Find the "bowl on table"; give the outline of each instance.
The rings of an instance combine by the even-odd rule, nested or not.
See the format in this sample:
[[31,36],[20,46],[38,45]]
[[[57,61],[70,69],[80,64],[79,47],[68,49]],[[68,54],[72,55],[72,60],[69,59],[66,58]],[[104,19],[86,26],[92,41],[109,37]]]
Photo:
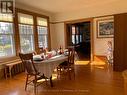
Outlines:
[[43,61],[44,60],[43,56],[39,55],[34,55],[33,58],[34,61]]

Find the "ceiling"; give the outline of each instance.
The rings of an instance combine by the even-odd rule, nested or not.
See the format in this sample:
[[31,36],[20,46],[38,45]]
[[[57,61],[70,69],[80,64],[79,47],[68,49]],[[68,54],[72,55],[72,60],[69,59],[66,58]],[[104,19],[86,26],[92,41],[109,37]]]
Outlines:
[[88,8],[92,8],[91,7],[93,8],[99,5],[102,5],[109,4],[113,3],[117,1],[121,1],[119,0],[15,0],[16,2],[16,4],[20,4],[28,6],[42,10],[43,10],[53,13],[61,13],[65,12],[76,11],[81,9],[88,10]]

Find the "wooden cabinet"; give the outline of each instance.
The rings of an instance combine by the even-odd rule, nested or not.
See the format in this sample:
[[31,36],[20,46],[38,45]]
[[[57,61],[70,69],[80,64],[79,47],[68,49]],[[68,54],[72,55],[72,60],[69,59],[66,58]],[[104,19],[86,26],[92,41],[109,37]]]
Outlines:
[[114,71],[122,71],[126,69],[127,69],[127,13],[122,13],[124,14],[120,14],[114,15],[114,65],[113,67]]

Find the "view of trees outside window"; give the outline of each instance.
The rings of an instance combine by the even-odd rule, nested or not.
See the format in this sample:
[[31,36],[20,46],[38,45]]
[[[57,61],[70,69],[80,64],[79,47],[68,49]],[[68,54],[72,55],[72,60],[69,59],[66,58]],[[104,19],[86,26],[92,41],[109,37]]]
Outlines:
[[34,40],[33,25],[33,17],[31,15],[23,14],[19,13],[19,28],[20,40],[21,52],[26,53],[28,53],[34,51]]
[[[42,18],[44,17],[38,16],[34,17],[34,15],[32,14],[30,14],[18,12],[17,11],[18,15],[15,19],[18,19],[18,26],[17,28],[13,26],[17,26],[17,23],[13,22],[13,18],[14,19],[12,14],[0,14],[0,58],[7,57],[17,56],[16,55],[20,50],[23,53],[27,53],[35,51],[34,32],[36,32],[34,28],[37,28],[38,36],[36,36],[38,40],[39,48],[48,48],[48,18],[46,17]],[[16,47],[15,46],[15,42],[17,42],[18,40],[20,44],[17,44]],[[34,20],[37,20],[36,24],[35,24]],[[16,39],[14,38],[18,36],[20,37]],[[14,31],[14,30],[18,30],[19,31]],[[18,34],[19,32],[19,35],[14,35],[17,34]],[[16,48],[19,47],[20,45],[20,48]]]
[[48,48],[48,39],[47,26],[47,19],[38,17],[37,20],[37,24],[38,24],[37,28],[38,32],[38,40],[39,48],[43,48],[41,47],[46,48]]
[[47,27],[44,27],[38,26],[38,37],[39,47],[47,48],[48,47],[48,43],[47,38],[48,40],[47,35]]
[[34,37],[33,32],[33,26],[29,25],[24,25],[20,24],[19,26],[20,36],[20,42],[21,48],[21,52],[28,53],[26,52],[30,52],[34,50],[34,39],[33,35]]
[[2,16],[0,16],[0,20],[7,20],[6,21],[6,22],[2,21],[4,22],[1,21],[0,24],[0,57],[8,56],[12,56],[15,55],[15,46],[14,43],[15,45],[14,40],[13,25],[13,23],[11,21],[7,22],[8,20],[8,18],[12,18],[10,16],[8,17],[9,16],[4,17],[4,15]]

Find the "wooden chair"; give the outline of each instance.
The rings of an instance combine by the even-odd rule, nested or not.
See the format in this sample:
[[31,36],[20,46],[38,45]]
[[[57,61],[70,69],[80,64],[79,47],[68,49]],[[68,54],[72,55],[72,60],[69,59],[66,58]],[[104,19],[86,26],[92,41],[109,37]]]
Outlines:
[[[27,89],[27,85],[33,85],[34,87],[34,92],[36,95],[36,87],[41,84],[44,80],[45,79],[46,82],[46,77],[43,75],[39,75],[41,74],[37,71],[33,62],[33,53],[23,54],[24,53],[19,53],[19,55],[24,65],[26,72],[26,78],[25,91]],[[43,78],[43,81],[40,82],[40,80],[42,80]]]
[[73,73],[75,79],[74,65],[74,57],[75,53],[74,48],[69,48],[68,51],[68,61],[66,61],[60,64],[57,68],[58,75],[60,75],[64,73],[64,72],[68,72],[67,73],[69,77],[70,80],[71,78],[71,73]]

